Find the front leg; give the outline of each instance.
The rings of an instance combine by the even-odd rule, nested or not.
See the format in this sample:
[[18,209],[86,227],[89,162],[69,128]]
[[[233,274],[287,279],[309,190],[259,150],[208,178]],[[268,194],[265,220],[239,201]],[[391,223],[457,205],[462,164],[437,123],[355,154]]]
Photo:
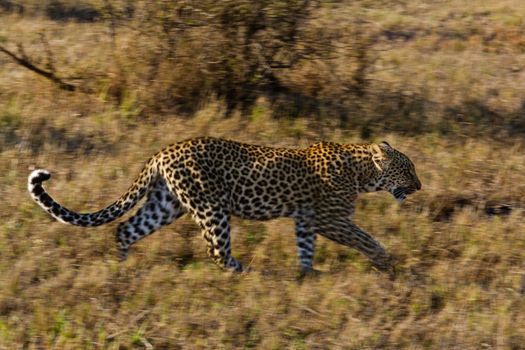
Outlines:
[[348,218],[343,216],[335,217],[332,215],[316,216],[315,228],[316,232],[338,243],[354,248],[369,258],[373,265],[380,270],[388,273],[393,278],[394,272],[392,257],[386,251],[380,243],[370,235],[361,229]]

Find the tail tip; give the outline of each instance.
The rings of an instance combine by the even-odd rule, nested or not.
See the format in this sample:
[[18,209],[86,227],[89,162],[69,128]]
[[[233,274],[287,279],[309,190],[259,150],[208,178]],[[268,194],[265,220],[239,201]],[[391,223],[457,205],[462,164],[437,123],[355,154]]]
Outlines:
[[48,180],[51,176],[49,172],[46,170],[42,169],[38,169],[33,171],[32,171],[28,179],[29,184],[34,185],[41,183]]

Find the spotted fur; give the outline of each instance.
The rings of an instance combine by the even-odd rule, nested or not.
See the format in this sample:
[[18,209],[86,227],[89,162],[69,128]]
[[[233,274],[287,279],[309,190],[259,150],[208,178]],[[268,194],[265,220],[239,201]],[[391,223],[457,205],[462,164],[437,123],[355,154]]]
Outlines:
[[80,214],[59,205],[44,189],[41,184],[51,177],[46,170],[35,170],[29,176],[28,189],[33,199],[56,219],[76,226],[98,226],[114,220],[123,215],[147,195],[146,201],[136,214],[117,228],[117,239],[122,260],[126,258],[130,245],[188,212],[200,226],[208,247],[208,255],[219,265],[232,271],[242,271],[242,264],[231,256],[230,230],[230,217],[234,215],[245,219],[264,220],[279,217],[290,217],[294,219],[299,259],[302,269],[309,270],[312,266],[316,235],[320,234],[336,242],[356,249],[368,257],[375,266],[382,270],[392,271],[392,259],[378,241],[350,221],[358,193],[384,190],[390,191],[399,202],[421,188],[413,163],[404,155],[385,142],[378,144],[352,144],[318,143],[303,149],[273,148],[246,144],[214,138],[196,138],[168,146],[149,160],[137,179],[119,199],[107,207],[94,213]]

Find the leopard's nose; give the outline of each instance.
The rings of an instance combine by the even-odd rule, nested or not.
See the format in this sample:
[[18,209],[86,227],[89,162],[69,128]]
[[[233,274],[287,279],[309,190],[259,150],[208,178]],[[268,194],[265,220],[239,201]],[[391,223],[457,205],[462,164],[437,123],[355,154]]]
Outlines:
[[416,182],[416,188],[417,190],[421,190],[422,186],[421,182],[418,180]]

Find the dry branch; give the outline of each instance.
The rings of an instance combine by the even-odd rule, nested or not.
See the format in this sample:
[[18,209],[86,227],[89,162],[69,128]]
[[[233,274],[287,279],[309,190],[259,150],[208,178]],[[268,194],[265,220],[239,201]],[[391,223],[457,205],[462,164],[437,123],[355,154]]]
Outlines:
[[20,65],[53,82],[58,85],[59,88],[68,91],[76,91],[76,86],[70,84],[65,82],[54,74],[54,73],[43,69],[36,66],[26,57],[21,57],[12,52],[4,47],[0,45],[0,51],[4,53],[10,57],[16,62]]

